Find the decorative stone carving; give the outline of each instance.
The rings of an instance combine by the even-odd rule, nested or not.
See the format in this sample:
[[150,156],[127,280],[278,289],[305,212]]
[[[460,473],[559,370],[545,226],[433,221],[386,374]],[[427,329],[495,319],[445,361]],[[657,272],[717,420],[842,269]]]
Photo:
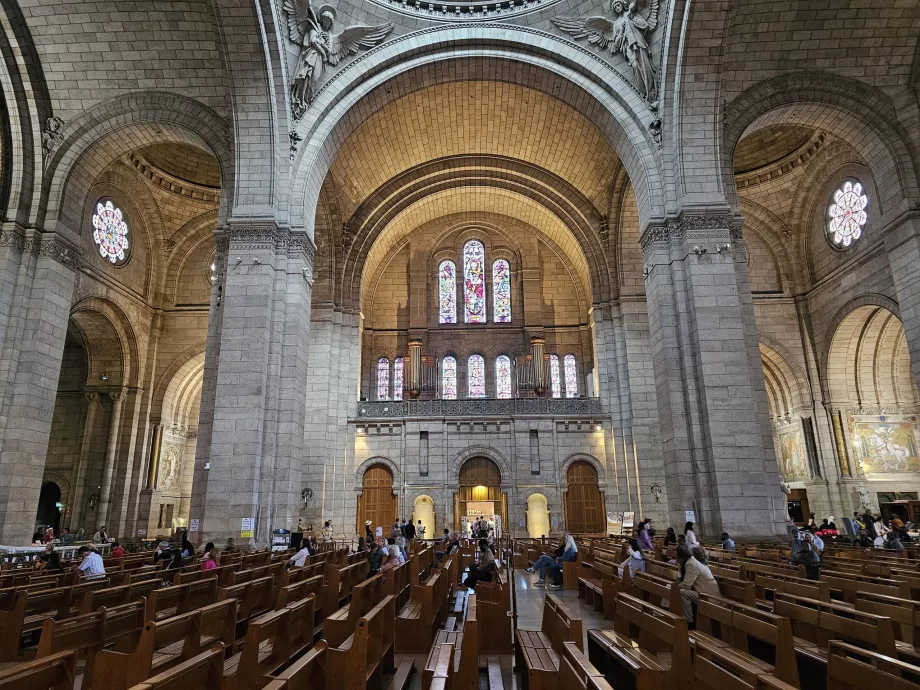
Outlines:
[[660,118],[659,118],[652,121],[648,126],[651,133],[656,144],[658,149],[660,150],[662,146],[662,123]]
[[608,50],[612,54],[620,53],[627,59],[632,69],[635,86],[652,109],[657,110],[658,100],[658,76],[653,67],[647,35],[658,26],[659,0],[648,0],[644,9],[640,11],[637,6],[637,0],[611,0],[609,10],[616,16],[612,22],[605,16],[583,17],[564,16],[553,18],[552,22],[562,31],[578,39],[587,38],[589,43]]
[[292,130],[289,134],[290,140],[290,156],[292,161],[296,158],[297,150],[298,152],[299,143],[302,142],[303,138],[298,132]]
[[172,445],[164,447],[160,462],[160,471],[157,489],[160,491],[178,490],[181,476],[182,460],[178,447]]
[[25,233],[21,227],[14,225],[10,227],[0,229],[0,247],[10,247],[16,252],[21,254],[25,246]]
[[80,252],[62,241],[57,237],[41,238],[38,248],[38,255],[49,257],[74,271],[78,271],[82,264]]
[[46,166],[56,150],[65,139],[62,132],[65,122],[59,117],[56,116],[47,118],[45,127],[42,131],[42,143],[44,154],[44,162]]
[[292,111],[295,119],[300,119],[316,95],[325,66],[336,67],[344,57],[357,53],[359,48],[372,48],[384,40],[394,27],[392,23],[373,25],[358,25],[346,27],[340,32],[333,31],[337,11],[328,4],[320,7],[318,13],[314,11],[309,0],[285,0],[283,8],[286,13],[290,39],[301,47],[295,68],[292,73],[291,88]]

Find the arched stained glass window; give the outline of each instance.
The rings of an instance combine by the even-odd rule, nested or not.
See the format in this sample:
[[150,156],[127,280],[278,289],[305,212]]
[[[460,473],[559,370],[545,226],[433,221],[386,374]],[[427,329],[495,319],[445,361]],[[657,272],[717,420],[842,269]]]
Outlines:
[[122,210],[110,200],[100,200],[96,206],[92,221],[94,230],[93,237],[101,256],[114,264],[125,260],[129,244],[128,240],[129,228],[124,218]]
[[506,355],[500,355],[496,360],[496,397],[500,399],[510,399],[512,395],[511,362],[510,358]]
[[398,357],[394,360],[393,379],[393,400],[400,401],[403,399],[404,374],[404,360],[402,357]]
[[566,398],[573,398],[578,396],[578,385],[576,363],[574,354],[567,354],[564,358],[564,369]]
[[849,179],[839,186],[833,194],[832,201],[828,208],[827,231],[828,237],[836,248],[843,249],[850,247],[853,243],[861,237],[865,225],[868,219],[866,209],[868,205],[868,197],[865,193],[862,184],[854,179]]
[[454,262],[448,260],[441,262],[438,269],[439,303],[439,323],[444,324],[451,324],[457,322],[456,313],[456,268]]
[[558,356],[553,353],[550,357],[550,381],[551,393],[553,398],[561,398],[560,364]]
[[498,259],[493,264],[493,323],[511,323],[511,292],[510,267],[509,262],[503,259]]
[[443,357],[442,364],[442,398],[452,400],[457,398],[457,366],[456,359],[452,356]]
[[470,398],[483,398],[486,396],[485,385],[485,364],[484,359],[481,355],[475,354],[468,359],[468,393]]
[[464,280],[464,305],[465,323],[471,324],[480,323],[487,323],[484,267],[485,261],[485,253],[483,244],[475,239],[465,243],[463,254]]
[[386,358],[379,358],[377,366],[377,400],[389,400],[389,395],[390,374],[389,367],[389,360]]

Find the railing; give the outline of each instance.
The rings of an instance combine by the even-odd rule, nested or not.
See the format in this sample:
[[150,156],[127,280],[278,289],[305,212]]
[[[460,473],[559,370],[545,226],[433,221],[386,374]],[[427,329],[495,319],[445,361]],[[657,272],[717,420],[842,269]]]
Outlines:
[[581,416],[599,416],[604,414],[599,398],[514,398],[510,399],[420,400],[396,401],[368,401],[359,403],[357,416],[363,418],[440,417],[460,416],[465,417],[526,415]]

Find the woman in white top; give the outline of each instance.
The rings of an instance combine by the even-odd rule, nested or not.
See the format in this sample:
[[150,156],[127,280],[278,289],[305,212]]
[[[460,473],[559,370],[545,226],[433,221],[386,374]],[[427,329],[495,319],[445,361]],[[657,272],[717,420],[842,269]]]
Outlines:
[[288,564],[292,564],[296,567],[302,567],[305,565],[306,561],[311,555],[308,547],[305,543],[302,548],[289,559]]
[[634,578],[637,572],[646,572],[646,566],[645,559],[637,539],[633,538],[629,540],[627,550],[629,557],[621,566],[628,566],[632,578]]
[[687,546],[692,549],[693,547],[700,546],[700,542],[696,537],[693,530],[694,523],[690,521],[685,523],[684,534]]

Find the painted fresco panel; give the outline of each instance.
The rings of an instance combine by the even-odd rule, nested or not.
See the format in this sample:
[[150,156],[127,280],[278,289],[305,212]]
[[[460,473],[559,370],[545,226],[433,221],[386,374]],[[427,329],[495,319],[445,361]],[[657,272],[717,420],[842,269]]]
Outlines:
[[917,431],[917,416],[898,415],[896,416],[848,416],[848,422],[851,444],[857,459],[866,474],[892,473],[920,471],[920,454],[918,450]]
[[788,482],[805,480],[809,478],[808,471],[807,453],[801,428],[797,425],[779,429],[775,432],[776,442],[780,450],[783,478]]

